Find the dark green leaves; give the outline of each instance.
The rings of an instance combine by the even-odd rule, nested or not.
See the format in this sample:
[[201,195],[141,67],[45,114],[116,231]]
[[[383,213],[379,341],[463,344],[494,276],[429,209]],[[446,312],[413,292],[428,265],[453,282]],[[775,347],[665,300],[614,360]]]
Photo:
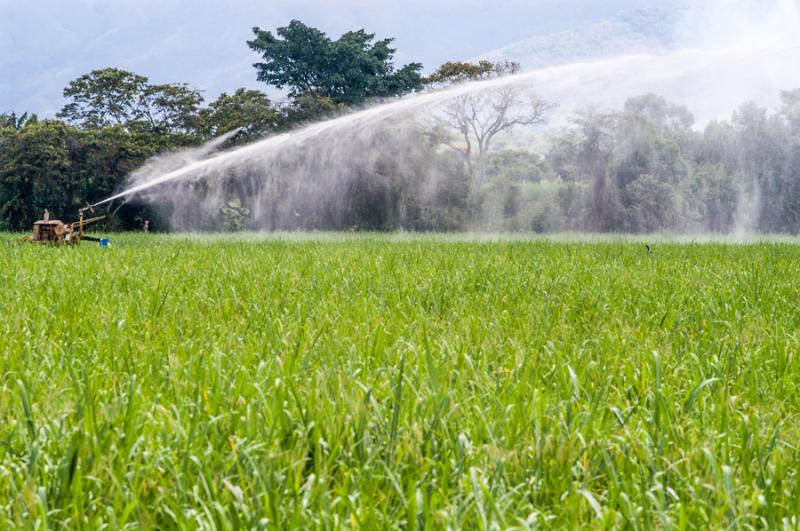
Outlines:
[[194,118],[203,99],[199,92],[183,84],[169,84],[151,85],[147,77],[115,68],[107,68],[86,74],[72,81],[64,91],[64,96],[70,101],[57,116],[68,122],[86,128],[98,128],[116,125],[132,130],[143,129],[170,134],[184,133],[192,131]]
[[253,30],[255,38],[247,43],[251,49],[261,55],[263,61],[254,65],[258,72],[258,79],[280,89],[288,88],[290,96],[295,99],[303,97],[326,98],[335,104],[356,105],[367,99],[398,96],[422,87],[421,64],[413,63],[396,70],[392,63],[395,49],[390,46],[393,39],[374,41],[375,35],[362,30],[348,32],[335,41],[320,31],[295,20],[287,26],[276,29],[276,34],[257,28]]

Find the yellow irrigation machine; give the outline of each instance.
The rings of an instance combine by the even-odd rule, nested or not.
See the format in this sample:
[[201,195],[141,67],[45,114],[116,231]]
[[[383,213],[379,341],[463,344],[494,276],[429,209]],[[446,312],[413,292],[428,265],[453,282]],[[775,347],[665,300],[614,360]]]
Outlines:
[[52,245],[56,246],[65,245],[75,245],[84,240],[89,241],[100,242],[101,239],[89,236],[85,234],[85,229],[89,226],[105,219],[108,216],[99,216],[86,219],[82,209],[79,215],[79,221],[72,223],[65,223],[59,220],[50,220],[46,210],[44,218],[34,223],[32,236],[27,236],[21,239],[20,243],[28,242],[37,244]]

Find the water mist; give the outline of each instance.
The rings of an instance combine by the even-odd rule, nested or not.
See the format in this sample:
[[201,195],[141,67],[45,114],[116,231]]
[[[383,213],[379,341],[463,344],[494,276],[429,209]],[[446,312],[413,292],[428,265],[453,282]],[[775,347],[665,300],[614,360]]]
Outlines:
[[[696,115],[698,127],[727,114],[742,102],[753,100],[770,105],[775,104],[780,90],[800,86],[800,7],[796,1],[755,2],[722,0],[691,10],[680,34],[692,46],[661,55],[634,55],[543,69],[487,81],[474,82],[439,91],[413,95],[265,139],[237,149],[215,153],[227,136],[199,149],[158,157],[130,176],[127,189],[97,205],[132,197],[165,208],[171,215],[173,226],[179,229],[211,228],[221,206],[236,196],[248,216],[246,226],[252,229],[317,228],[346,225],[347,212],[360,206],[346,203],[349,189],[374,185],[369,179],[391,179],[392,175],[411,175],[424,197],[435,197],[440,182],[451,177],[414,147],[423,131],[421,117],[429,116],[453,101],[476,93],[519,87],[535,90],[542,99],[559,105],[548,117],[551,126],[565,126],[577,109],[616,109],[630,96],[655,92],[686,106]],[[743,186],[737,228],[746,231],[757,225],[751,206],[757,184]],[[393,212],[401,222],[408,212]],[[391,182],[384,189],[391,193]]]

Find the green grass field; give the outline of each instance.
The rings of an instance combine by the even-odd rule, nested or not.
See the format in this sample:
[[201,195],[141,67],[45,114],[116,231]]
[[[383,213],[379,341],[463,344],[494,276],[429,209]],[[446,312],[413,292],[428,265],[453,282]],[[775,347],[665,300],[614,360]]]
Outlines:
[[18,246],[8,234],[0,242],[0,528],[324,528],[488,528],[587,527],[672,528],[797,527],[800,510],[800,246],[784,243],[744,245],[660,243],[651,255],[637,242],[468,241],[457,238],[354,236],[239,239],[117,236],[111,249]]

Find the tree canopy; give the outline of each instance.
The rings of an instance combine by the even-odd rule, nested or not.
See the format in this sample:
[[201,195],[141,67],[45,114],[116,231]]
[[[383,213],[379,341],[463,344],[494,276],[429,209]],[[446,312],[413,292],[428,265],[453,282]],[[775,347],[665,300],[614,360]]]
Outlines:
[[241,138],[251,140],[267,134],[277,129],[279,124],[279,114],[267,95],[259,91],[240,88],[231,94],[223,93],[214,101],[199,112],[199,121],[204,137],[215,137],[236,129],[241,129]]
[[203,100],[200,92],[183,84],[150,84],[147,77],[115,68],[106,68],[88,73],[70,82],[63,95],[69,101],[57,116],[70,124],[86,128],[97,128],[118,125],[131,129],[145,129],[166,134],[187,134],[192,132],[194,118]]
[[294,20],[287,26],[278,28],[274,34],[256,27],[253,31],[255,38],[247,43],[251,49],[261,55],[263,61],[255,64],[259,80],[281,89],[288,88],[290,97],[295,98],[309,97],[329,99],[333,104],[357,105],[369,99],[397,96],[422,88],[421,63],[411,63],[396,70],[392,62],[396,50],[390,46],[394,39],[375,40],[375,35],[362,30],[347,32],[337,40],[333,40],[321,31]]
[[426,80],[427,83],[440,86],[447,86],[464,82],[490,79],[507,75],[512,75],[521,72],[521,65],[515,62],[507,61],[492,62],[487,60],[481,60],[477,63],[461,62],[448,62],[442,65],[432,74]]

